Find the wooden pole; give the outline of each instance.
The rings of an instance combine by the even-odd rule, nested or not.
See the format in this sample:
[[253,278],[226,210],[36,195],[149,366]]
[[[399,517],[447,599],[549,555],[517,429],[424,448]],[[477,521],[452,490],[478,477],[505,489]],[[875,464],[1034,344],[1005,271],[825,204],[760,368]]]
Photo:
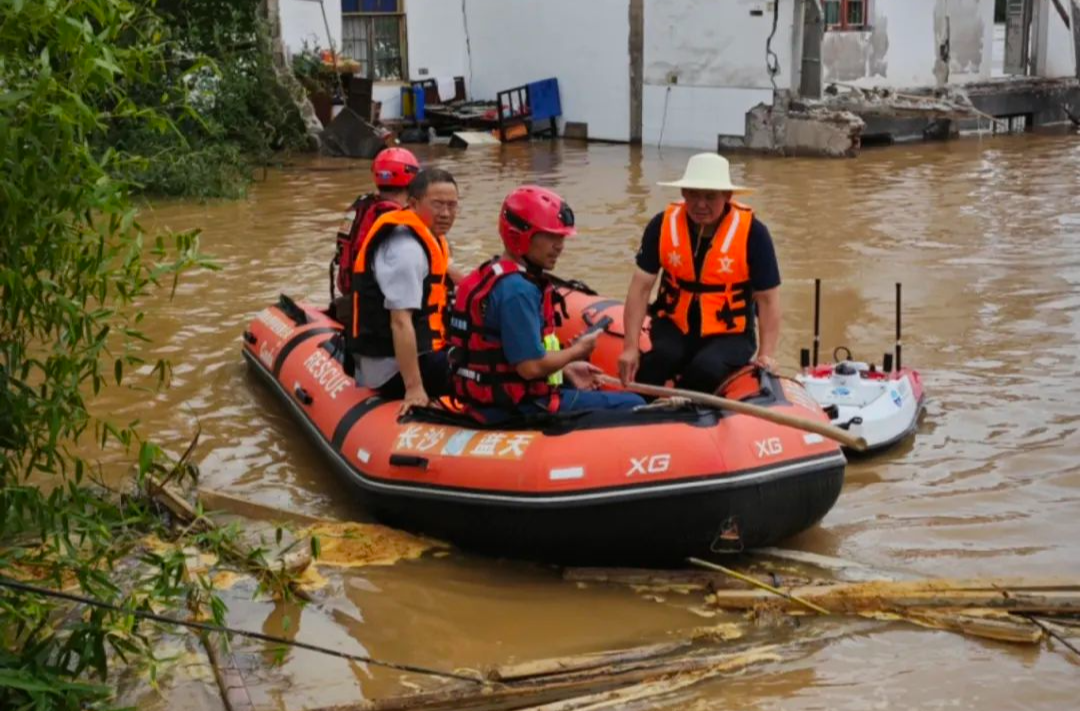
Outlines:
[[[927,581],[862,583],[805,587],[794,590],[792,594],[834,612],[859,612],[886,609],[915,608],[978,608],[999,609],[1014,613],[1073,614],[1080,612],[1080,587],[1064,588],[1058,585],[1042,587],[1009,585],[991,579],[977,585],[969,581],[931,580]],[[718,590],[713,593],[717,605],[722,608],[748,609],[768,600],[768,596],[753,590]]]
[[597,379],[603,384],[643,394],[661,397],[681,397],[702,405],[731,411],[766,420],[778,424],[822,435],[838,442],[856,451],[865,451],[867,447],[866,440],[862,437],[853,435],[845,430],[825,422],[808,419],[753,404],[688,390],[635,383],[623,385],[619,379],[605,375],[598,375]]
[[684,649],[692,643],[688,640],[680,640],[673,642],[663,643],[628,649],[615,650],[564,657],[523,662],[495,667],[486,674],[488,679],[505,683],[543,676],[587,670],[620,663],[637,661],[665,656]]

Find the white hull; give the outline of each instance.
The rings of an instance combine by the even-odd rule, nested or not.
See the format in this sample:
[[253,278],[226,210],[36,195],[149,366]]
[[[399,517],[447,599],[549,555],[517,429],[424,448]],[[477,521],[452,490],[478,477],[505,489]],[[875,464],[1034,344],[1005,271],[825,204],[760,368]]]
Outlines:
[[923,404],[923,390],[918,372],[905,368],[900,371],[887,374],[873,371],[864,363],[846,361],[834,365],[826,365],[810,368],[795,378],[806,387],[808,392],[832,417],[832,423],[864,438],[868,444],[868,451],[878,451],[898,443],[914,432]]

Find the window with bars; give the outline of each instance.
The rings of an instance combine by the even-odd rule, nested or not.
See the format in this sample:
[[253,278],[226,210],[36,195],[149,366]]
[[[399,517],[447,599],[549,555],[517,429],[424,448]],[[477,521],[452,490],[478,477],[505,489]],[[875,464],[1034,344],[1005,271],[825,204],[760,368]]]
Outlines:
[[342,0],[342,53],[360,63],[360,74],[375,81],[399,81],[407,78],[406,55],[405,18],[402,0]]
[[870,29],[868,17],[868,5],[870,0],[824,0],[823,5],[825,16],[825,25],[828,30],[866,30]]

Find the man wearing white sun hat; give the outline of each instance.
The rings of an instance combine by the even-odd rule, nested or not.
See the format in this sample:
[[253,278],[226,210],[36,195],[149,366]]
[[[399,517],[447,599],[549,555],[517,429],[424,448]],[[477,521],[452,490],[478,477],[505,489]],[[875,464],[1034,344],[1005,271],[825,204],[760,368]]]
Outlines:
[[[713,152],[691,156],[682,179],[658,184],[681,189],[683,201],[673,202],[653,219],[644,231],[627,297],[624,314],[624,349],[619,361],[620,378],[626,383],[634,381],[659,385],[678,377],[680,387],[711,393],[733,372],[751,362],[773,369],[780,330],[780,273],[771,236],[765,225],[756,218],[750,208],[731,199],[734,194],[751,192],[748,188],[731,183],[729,161]],[[650,335],[652,349],[642,357],[637,343],[647,311],[652,315]],[[657,299],[651,305],[647,302],[657,279],[662,279]],[[755,334],[755,321],[759,321],[760,345]]]

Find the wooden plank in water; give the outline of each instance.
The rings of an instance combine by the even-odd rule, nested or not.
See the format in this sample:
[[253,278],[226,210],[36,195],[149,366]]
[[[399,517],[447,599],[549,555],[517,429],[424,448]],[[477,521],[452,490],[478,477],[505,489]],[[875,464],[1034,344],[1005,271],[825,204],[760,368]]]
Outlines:
[[221,511],[249,518],[273,521],[285,521],[305,525],[311,525],[333,521],[325,517],[319,517],[279,508],[249,500],[238,496],[217,490],[199,489],[197,493],[200,502],[206,511]]
[[[800,587],[787,592],[834,612],[857,612],[903,608],[986,608],[1003,609],[1014,612],[1080,612],[1080,584],[1065,587],[1059,580],[1044,588],[1036,582],[1019,587],[1013,580],[1000,581],[930,580],[909,582],[881,582]],[[778,604],[789,610],[799,609],[798,604],[761,590],[719,590],[714,593],[715,604],[724,608],[747,609],[763,604]]]
[[505,682],[574,671],[580,671],[623,662],[636,661],[659,657],[684,649],[692,644],[688,640],[650,645],[626,649],[605,651],[580,655],[546,659],[503,665],[492,669],[487,675],[489,679]]

